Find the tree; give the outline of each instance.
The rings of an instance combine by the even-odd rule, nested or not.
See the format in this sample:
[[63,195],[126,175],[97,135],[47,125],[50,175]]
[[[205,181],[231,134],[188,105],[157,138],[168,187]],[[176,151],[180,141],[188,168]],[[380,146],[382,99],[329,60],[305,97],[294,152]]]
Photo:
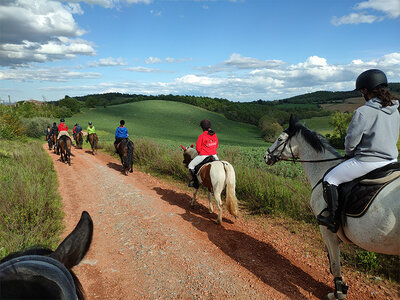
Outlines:
[[341,113],[337,111],[332,115],[330,123],[333,127],[334,128],[333,132],[334,132],[332,135],[328,134],[326,136],[330,144],[334,147],[342,149],[344,148],[344,144],[347,131],[347,128],[352,118],[352,114],[347,112]]

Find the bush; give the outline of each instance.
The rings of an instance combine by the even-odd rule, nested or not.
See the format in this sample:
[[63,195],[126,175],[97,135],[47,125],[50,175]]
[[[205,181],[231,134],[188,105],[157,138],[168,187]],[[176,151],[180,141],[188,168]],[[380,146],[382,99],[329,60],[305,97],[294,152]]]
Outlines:
[[25,130],[24,126],[21,123],[17,115],[14,110],[13,110],[8,107],[0,106],[0,137],[4,139],[12,139],[16,137],[24,134]]
[[37,117],[33,117],[35,118],[25,118],[21,120],[22,123],[26,129],[26,132],[27,136],[36,138],[45,137],[46,130],[47,126],[51,127],[54,120],[49,118]]

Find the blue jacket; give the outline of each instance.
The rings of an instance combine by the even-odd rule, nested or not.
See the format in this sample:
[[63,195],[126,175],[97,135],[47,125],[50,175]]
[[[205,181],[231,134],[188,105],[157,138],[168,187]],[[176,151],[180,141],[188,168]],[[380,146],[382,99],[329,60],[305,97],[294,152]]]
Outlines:
[[123,126],[121,126],[117,128],[115,134],[115,138],[127,138],[129,136],[127,128]]
[[75,127],[75,133],[78,133],[82,131],[82,127],[78,125],[78,126]]

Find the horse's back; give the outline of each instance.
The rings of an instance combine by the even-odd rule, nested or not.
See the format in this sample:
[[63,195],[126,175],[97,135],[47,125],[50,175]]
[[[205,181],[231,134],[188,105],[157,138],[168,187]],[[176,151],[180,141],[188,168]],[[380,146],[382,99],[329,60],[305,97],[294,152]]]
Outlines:
[[382,253],[400,255],[400,178],[397,178],[380,191],[364,215],[359,218],[347,217],[347,225],[344,229],[347,237],[353,242],[359,246],[367,250]]

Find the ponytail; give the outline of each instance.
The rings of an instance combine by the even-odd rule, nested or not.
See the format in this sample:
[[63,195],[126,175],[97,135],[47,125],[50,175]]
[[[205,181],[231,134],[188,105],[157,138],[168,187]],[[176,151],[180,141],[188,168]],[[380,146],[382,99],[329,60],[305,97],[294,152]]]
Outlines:
[[389,90],[381,85],[373,89],[371,93],[376,97],[380,99],[382,107],[392,106],[394,105],[393,100],[396,100],[396,98],[391,94]]

